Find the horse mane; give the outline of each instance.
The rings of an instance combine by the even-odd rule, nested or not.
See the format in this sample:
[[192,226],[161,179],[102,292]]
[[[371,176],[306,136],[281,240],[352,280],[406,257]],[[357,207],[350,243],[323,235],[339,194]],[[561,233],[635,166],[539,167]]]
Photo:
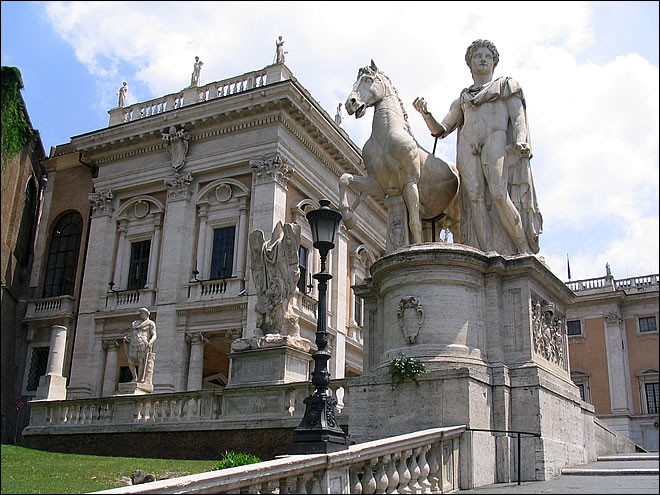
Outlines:
[[388,82],[389,86],[393,89],[395,96],[396,96],[403,114],[404,121],[407,132],[414,138],[408,119],[408,114],[405,108],[396,88],[392,83],[391,79],[383,72],[380,70],[374,71],[370,66],[359,68],[358,74],[358,78],[364,74],[368,74],[372,76],[381,76]]

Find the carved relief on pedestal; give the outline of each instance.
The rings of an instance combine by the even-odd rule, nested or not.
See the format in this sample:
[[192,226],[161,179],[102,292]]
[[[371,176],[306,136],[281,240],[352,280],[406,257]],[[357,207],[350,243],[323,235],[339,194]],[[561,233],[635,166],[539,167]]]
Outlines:
[[184,174],[186,175],[175,173],[174,177],[165,179],[165,183],[167,187],[167,200],[172,201],[186,199],[190,197],[192,193],[191,189],[192,177],[191,173]]
[[532,299],[532,319],[534,350],[536,354],[557,365],[563,369],[567,369],[567,362],[565,352],[565,340],[564,319],[557,314],[556,308],[554,303],[544,300]]
[[112,215],[113,209],[111,205],[113,198],[113,194],[111,190],[104,190],[88,194],[88,199],[92,207],[92,215],[95,216]]
[[397,316],[400,328],[409,344],[415,343],[415,341],[424,321],[424,309],[418,298],[413,296],[408,296],[401,299],[399,305],[397,312]]
[[255,170],[255,184],[259,184],[274,181],[285,187],[294,171],[294,168],[288,164],[288,159],[277,153],[263,159],[253,159],[249,161],[250,167]]

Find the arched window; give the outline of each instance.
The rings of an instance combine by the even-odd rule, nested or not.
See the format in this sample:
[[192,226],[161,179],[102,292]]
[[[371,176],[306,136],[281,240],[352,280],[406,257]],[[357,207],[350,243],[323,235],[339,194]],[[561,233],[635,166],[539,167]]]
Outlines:
[[73,295],[82,229],[82,218],[78,212],[71,212],[62,217],[57,223],[51,234],[44,285],[43,297],[54,297],[64,295]]

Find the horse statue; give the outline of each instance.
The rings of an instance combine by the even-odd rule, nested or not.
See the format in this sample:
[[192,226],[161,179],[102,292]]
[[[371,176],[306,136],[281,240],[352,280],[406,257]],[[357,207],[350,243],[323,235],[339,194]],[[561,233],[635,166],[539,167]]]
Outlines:
[[[349,229],[356,225],[354,210],[367,195],[382,199],[388,196],[401,195],[407,210],[411,244],[423,242],[422,220],[439,221],[440,227],[449,230],[452,234],[455,242],[460,242],[460,202],[458,193],[460,182],[459,174],[455,164],[446,162],[423,149],[414,138],[407,120],[408,116],[394,86],[386,75],[378,69],[372,59],[370,67],[359,68],[357,79],[345,103],[345,108],[349,115],[355,114],[356,118],[364,116],[368,107],[374,107],[371,137],[363,144],[362,157],[368,176],[357,176],[346,173],[341,176],[339,182],[340,211],[345,225]],[[353,205],[349,203],[347,192],[350,183],[360,193]],[[427,237],[427,241],[436,241]]]

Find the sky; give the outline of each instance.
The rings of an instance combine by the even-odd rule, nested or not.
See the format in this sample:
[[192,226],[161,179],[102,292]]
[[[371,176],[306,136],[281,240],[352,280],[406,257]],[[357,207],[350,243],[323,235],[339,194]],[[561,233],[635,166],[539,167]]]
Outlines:
[[[567,264],[570,260],[571,280],[603,277],[608,262],[616,279],[659,273],[659,151],[658,2],[66,2],[1,2],[1,63],[20,68],[25,88],[22,92],[34,128],[38,129],[47,154],[51,146],[70,142],[70,137],[108,127],[108,110],[117,105],[117,92],[123,81],[128,83],[127,105],[174,93],[189,85],[195,55],[203,61],[200,85],[258,70],[274,62],[276,38],[283,36],[287,67],[332,118],[339,102],[345,102],[360,68],[374,62],[394,83],[406,109],[415,138],[426,149],[432,151],[434,140],[411,102],[422,95],[437,118],[442,118],[462,89],[473,83],[464,59],[466,49],[474,39],[487,39],[496,44],[501,58],[494,75],[514,77],[521,85],[525,94],[533,154],[531,165],[539,206],[544,220],[540,254],[558,279],[568,281]],[[342,127],[360,148],[370,136],[373,109],[359,120],[344,113]],[[455,163],[455,133],[437,143],[436,155]]]

